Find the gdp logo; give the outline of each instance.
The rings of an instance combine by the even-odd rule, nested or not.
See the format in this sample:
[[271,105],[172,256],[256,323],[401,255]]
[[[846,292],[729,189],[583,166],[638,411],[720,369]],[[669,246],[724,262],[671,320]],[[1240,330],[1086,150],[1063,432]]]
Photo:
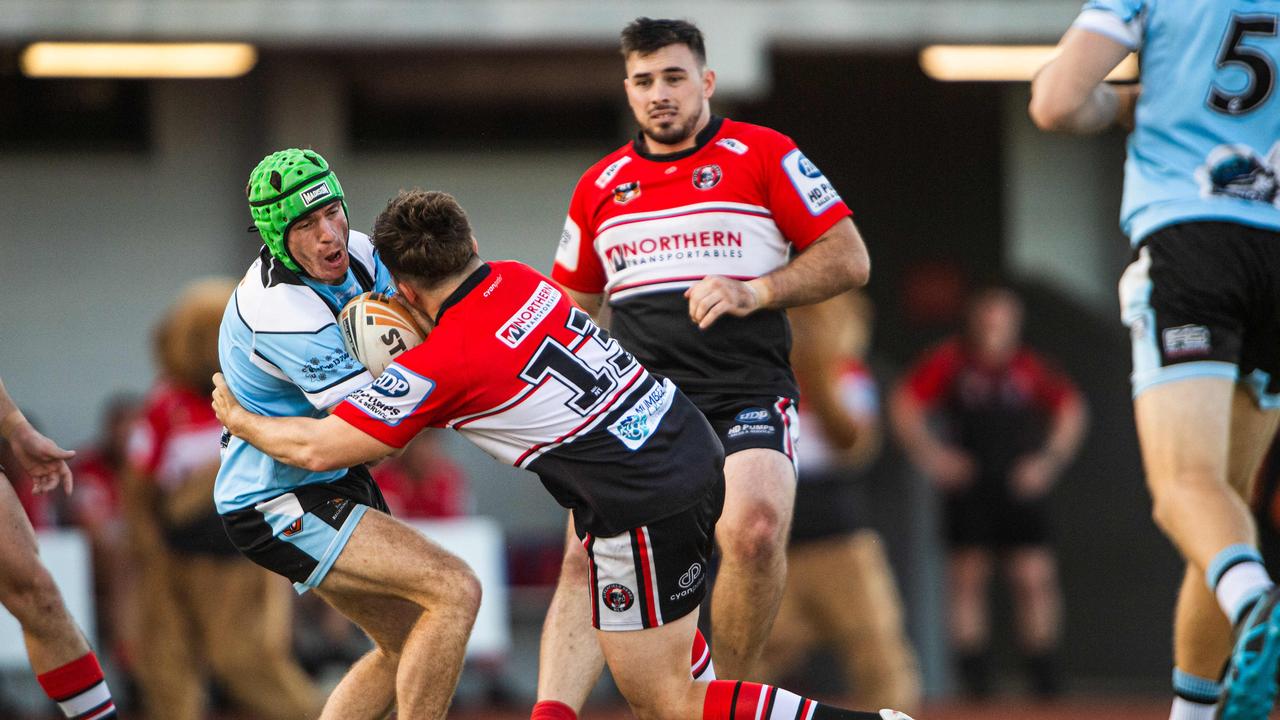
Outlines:
[[616,185],[613,190],[613,199],[615,203],[624,205],[640,196],[641,192],[640,182],[636,181]]
[[740,412],[735,418],[736,423],[756,424],[764,422],[768,420],[770,416],[769,410],[762,408],[750,408]]
[[602,592],[602,600],[605,606],[611,611],[620,613],[625,612],[633,606],[634,602],[634,593],[628,588],[620,584],[614,583],[605,587]]
[[326,182],[322,181],[300,192],[300,198],[305,207],[309,207],[324,198],[329,197],[332,193]]
[[721,168],[715,164],[700,166],[693,171],[692,180],[694,187],[700,190],[708,190],[713,188],[721,181],[723,174]]
[[407,395],[410,389],[410,382],[394,368],[388,368],[375,380],[372,387],[381,394],[390,398],[398,398]]
[[689,567],[689,568],[678,580],[679,587],[686,589],[693,587],[699,582],[702,576],[702,566],[696,562]]
[[810,161],[807,157],[801,154],[798,161],[799,168],[802,174],[809,178],[821,178],[823,174],[815,164]]

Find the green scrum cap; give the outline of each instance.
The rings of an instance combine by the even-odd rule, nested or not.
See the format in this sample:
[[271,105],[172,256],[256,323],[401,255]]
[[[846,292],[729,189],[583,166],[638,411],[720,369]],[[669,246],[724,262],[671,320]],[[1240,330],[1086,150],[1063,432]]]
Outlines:
[[344,213],[347,209],[341,186],[326,160],[315,151],[291,148],[276,152],[264,158],[251,173],[246,189],[252,218],[267,248],[283,265],[296,272],[304,272],[291,255],[286,244],[287,233],[292,224],[313,211],[335,200],[342,201]]

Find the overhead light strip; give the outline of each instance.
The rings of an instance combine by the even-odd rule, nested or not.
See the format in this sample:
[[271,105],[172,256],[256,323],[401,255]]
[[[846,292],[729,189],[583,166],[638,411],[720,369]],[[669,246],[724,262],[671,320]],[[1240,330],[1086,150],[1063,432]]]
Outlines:
[[242,76],[249,72],[257,62],[257,52],[254,46],[244,43],[111,43],[37,42],[27,47],[21,54],[20,65],[23,73],[31,77],[124,78],[232,78]]
[[[943,81],[1030,81],[1035,73],[1056,55],[1057,47],[1049,45],[937,45],[924,48],[919,55],[920,66],[929,77]],[[1136,55],[1131,54],[1106,77],[1111,81],[1132,81],[1138,78],[1138,65]]]

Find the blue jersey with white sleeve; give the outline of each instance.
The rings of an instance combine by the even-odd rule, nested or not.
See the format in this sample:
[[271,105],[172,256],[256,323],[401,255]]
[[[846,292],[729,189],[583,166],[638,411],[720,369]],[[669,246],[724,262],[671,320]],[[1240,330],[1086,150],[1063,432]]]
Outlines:
[[1142,90],[1136,109],[1136,127],[1128,142],[1121,226],[1135,244],[1154,231],[1174,223],[1194,221],[1226,221],[1280,231],[1280,199],[1277,195],[1277,177],[1280,173],[1280,99],[1276,95],[1280,57],[1280,0],[1089,0],[1074,26],[1106,36],[1140,53]]
[[[319,417],[349,394],[371,383],[374,378],[345,348],[335,317],[349,300],[366,291],[394,293],[393,282],[366,235],[351,230],[348,245],[350,267],[342,285],[327,285],[293,273],[278,261],[264,248],[233,294],[224,313],[219,336],[219,360],[229,388],[245,408],[261,415]],[[244,508],[307,484],[330,482],[347,474],[345,469],[317,473],[280,463],[238,437],[229,438],[215,485],[215,501],[219,514]]]

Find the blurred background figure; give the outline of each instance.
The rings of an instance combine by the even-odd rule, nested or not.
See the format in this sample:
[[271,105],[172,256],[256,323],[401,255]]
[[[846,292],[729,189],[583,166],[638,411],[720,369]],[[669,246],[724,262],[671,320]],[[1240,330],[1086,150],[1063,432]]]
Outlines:
[[865,471],[878,455],[882,444],[878,388],[864,360],[870,335],[871,309],[869,301],[855,290],[814,305],[789,309],[793,332],[792,362],[801,388],[800,421],[805,431],[798,449],[799,477],[788,557],[788,579],[781,607],[762,657],[762,675],[769,683],[780,683],[797,672],[814,649],[822,646],[834,651],[852,693],[850,704],[861,707],[895,707],[911,713],[920,707],[921,681],[915,653],[906,636],[901,597],[880,536],[869,524],[871,510],[865,486]]
[[1055,659],[1061,633],[1062,599],[1047,517],[1047,494],[1078,449],[1086,424],[1086,406],[1071,381],[1022,344],[1023,305],[1010,289],[995,287],[978,292],[971,300],[963,333],[922,356],[894,393],[891,410],[894,428],[910,459],[932,480],[944,498],[945,535],[949,550],[949,610],[951,642],[965,692],[978,697],[992,693],[988,588],[994,563],[999,560],[1012,590],[1018,640],[1035,695],[1048,698],[1061,692],[1061,680]]
[[137,579],[127,546],[121,500],[122,483],[127,459],[127,445],[141,406],[140,398],[131,393],[120,393],[108,399],[101,410],[98,437],[87,447],[79,449],[70,465],[74,478],[74,488],[60,516],[60,524],[80,528],[88,538],[92,555],[93,595],[99,647],[123,670],[130,670],[131,655],[138,628],[134,602],[129,594]]
[[213,504],[212,489],[219,462],[221,428],[210,406],[211,376],[218,370],[217,332],[235,281],[212,278],[189,285],[158,325],[153,338],[160,376],[147,398],[130,441],[124,500],[132,551],[140,572],[135,599],[146,629],[138,637],[137,671],[145,717],[170,720],[196,720],[206,715],[206,682],[211,677],[240,705],[262,718],[285,720],[317,717],[320,707],[320,696],[290,654],[292,598],[288,584],[239,556],[227,538]]
[[370,473],[381,489],[393,516],[403,519],[429,519],[452,518],[470,514],[472,510],[466,475],[456,463],[450,459],[441,446],[440,431],[430,430],[419,435],[407,445],[403,453],[373,467]]

